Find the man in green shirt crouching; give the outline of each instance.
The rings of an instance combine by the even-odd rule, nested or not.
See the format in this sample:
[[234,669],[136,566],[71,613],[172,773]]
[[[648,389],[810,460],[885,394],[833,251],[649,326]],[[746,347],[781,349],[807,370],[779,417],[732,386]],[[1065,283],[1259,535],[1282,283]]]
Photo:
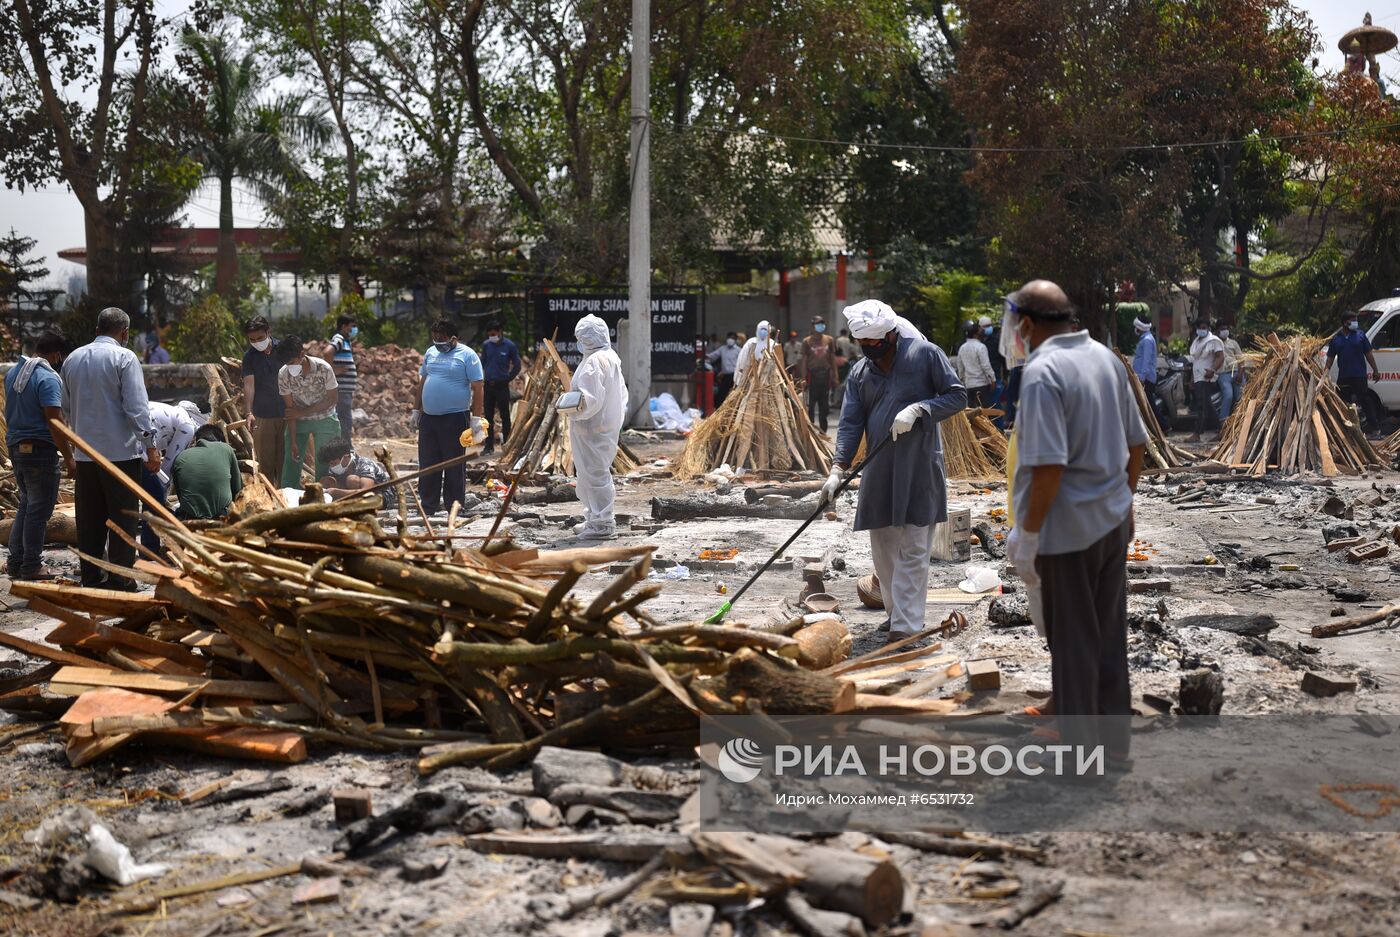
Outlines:
[[225,516],[234,498],[243,488],[237,457],[232,447],[227,444],[222,429],[212,424],[207,424],[196,431],[193,443],[177,458],[172,467],[172,482],[180,503],[179,516],[186,519],[213,519]]

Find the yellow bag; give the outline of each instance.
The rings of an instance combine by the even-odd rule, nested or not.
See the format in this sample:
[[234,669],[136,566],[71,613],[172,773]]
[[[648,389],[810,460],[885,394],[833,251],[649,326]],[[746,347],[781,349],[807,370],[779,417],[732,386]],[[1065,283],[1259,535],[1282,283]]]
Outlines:
[[1007,480],[1006,497],[1007,517],[1007,524],[1014,527],[1016,522],[1013,498],[1013,490],[1017,459],[1017,442],[1018,432],[1013,430],[1009,440],[1006,460]]

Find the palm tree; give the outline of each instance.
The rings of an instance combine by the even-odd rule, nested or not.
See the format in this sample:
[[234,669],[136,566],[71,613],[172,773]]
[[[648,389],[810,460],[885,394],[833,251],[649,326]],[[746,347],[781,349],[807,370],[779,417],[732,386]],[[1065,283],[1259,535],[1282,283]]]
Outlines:
[[305,176],[299,156],[303,148],[317,148],[329,139],[333,129],[322,113],[308,108],[306,96],[285,95],[263,100],[264,77],[253,49],[241,52],[221,33],[206,34],[188,30],[182,35],[181,44],[192,56],[200,77],[208,86],[200,138],[194,154],[204,165],[206,178],[217,179],[220,192],[219,225],[220,233],[216,258],[215,291],[227,301],[232,302],[238,271],[237,252],[233,234],[233,182],[237,177],[266,202],[276,197],[293,182]]

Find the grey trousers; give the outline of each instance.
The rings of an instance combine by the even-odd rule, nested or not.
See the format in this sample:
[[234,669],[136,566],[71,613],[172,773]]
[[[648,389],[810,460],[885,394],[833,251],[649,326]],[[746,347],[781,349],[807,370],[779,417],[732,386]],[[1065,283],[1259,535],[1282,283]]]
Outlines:
[[1053,697],[1056,717],[1122,717],[1060,720],[1062,739],[1069,744],[1104,744],[1110,754],[1127,756],[1131,699],[1126,643],[1126,553],[1130,538],[1127,520],[1120,526],[1084,550],[1066,554],[1040,555],[1035,564],[1040,576],[1051,657]]
[[924,629],[933,527],[929,526],[893,526],[870,530],[872,555],[886,609],[889,616],[891,636],[914,634]]

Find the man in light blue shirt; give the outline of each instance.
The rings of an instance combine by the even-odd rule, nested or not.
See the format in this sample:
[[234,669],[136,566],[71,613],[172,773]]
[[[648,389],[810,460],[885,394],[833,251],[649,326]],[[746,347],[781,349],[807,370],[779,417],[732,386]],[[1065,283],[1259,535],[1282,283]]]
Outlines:
[[[468,429],[468,412],[480,420],[484,411],[483,368],[476,352],[458,341],[456,324],[444,318],[431,327],[432,346],[425,351],[411,424],[418,430],[419,469],[465,455],[462,435]],[[425,513],[435,514],[463,501],[465,496],[465,467],[461,460],[443,470],[423,475],[419,482],[419,492]]]
[[[1063,291],[1051,282],[1037,279],[1009,296],[1004,328],[1015,329],[1031,352],[1025,366],[1016,431],[1017,463],[1013,482],[1016,525],[1008,542],[1007,556],[1029,588],[1039,588],[1051,658],[1054,713],[1059,717],[1128,717],[1132,711],[1127,658],[1126,553],[1133,536],[1133,501],[1148,436],[1118,357],[1083,331],[1074,331],[1072,306]],[[1120,720],[1062,720],[1061,737],[1068,744],[1105,744],[1110,760],[1128,755],[1127,718]]]
[[4,412],[7,425],[6,439],[19,495],[8,544],[7,571],[12,579],[35,580],[56,578],[56,574],[41,564],[46,531],[59,495],[60,458],[70,477],[75,476],[76,470],[67,438],[51,434],[49,419],[63,421],[62,384],[57,371],[68,348],[66,340],[56,332],[46,331],[39,336],[34,357],[19,356],[4,380]]
[[1155,386],[1158,377],[1157,342],[1151,330],[1151,324],[1140,319],[1134,319],[1134,327],[1139,337],[1133,360],[1133,370],[1147,393],[1149,400],[1155,393]]
[[[160,471],[161,460],[149,412],[149,402],[140,363],[134,352],[127,348],[130,321],[125,311],[110,306],[99,313],[95,340],[69,355],[62,366],[64,408],[73,431],[138,486],[143,459],[150,472]],[[130,568],[135,562],[135,548],[127,541],[135,539],[139,498],[81,450],[76,452],[75,509],[79,552]],[[135,592],[134,581],[107,573],[83,559],[80,564],[82,586]],[[109,520],[129,535],[126,539],[108,531]]]

